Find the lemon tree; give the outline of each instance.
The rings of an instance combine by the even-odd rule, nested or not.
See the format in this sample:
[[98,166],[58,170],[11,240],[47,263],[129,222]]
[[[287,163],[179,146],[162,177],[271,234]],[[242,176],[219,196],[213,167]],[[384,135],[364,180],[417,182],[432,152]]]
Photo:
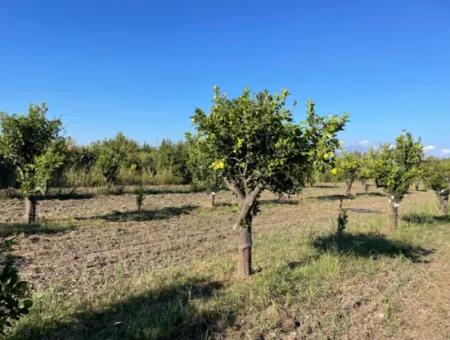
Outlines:
[[311,173],[314,165],[318,162],[324,162],[324,155],[332,153],[339,143],[336,136],[337,132],[343,129],[348,116],[338,116],[320,117],[315,112],[313,102],[309,101],[307,107],[307,119],[301,124],[294,123],[291,109],[287,104],[289,92],[285,90],[275,94],[264,91],[252,95],[246,88],[238,98],[229,98],[216,87],[211,110],[207,113],[200,109],[196,110],[192,118],[196,131],[194,135],[188,135],[192,147],[191,151],[202,165],[209,164],[208,169],[216,176],[221,178],[226,185],[238,198],[240,205],[240,210],[233,227],[239,230],[239,257],[238,274],[242,277],[248,277],[252,271],[251,255],[252,243],[251,231],[253,218],[259,212],[258,199],[263,189],[277,192],[301,188],[304,184],[307,175]]
[[60,136],[62,125],[61,121],[57,119],[51,120],[45,116],[48,110],[46,104],[40,105],[30,105],[28,115],[11,115],[4,113],[0,115],[1,128],[0,141],[0,152],[17,168],[18,178],[21,185],[21,191],[25,199],[25,219],[27,223],[34,223],[36,215],[36,195],[45,191],[47,184],[58,168],[62,165],[64,158],[62,150],[63,142]]
[[349,153],[347,152],[340,156],[337,161],[337,168],[336,172],[341,174],[343,179],[345,180],[346,186],[346,195],[349,196],[351,195],[351,190],[354,182],[358,179],[361,168],[361,158],[359,154],[355,153]]
[[391,212],[391,228],[394,229],[398,227],[398,212],[401,201],[408,191],[416,176],[417,170],[421,165],[424,157],[423,148],[420,139],[416,141],[410,133],[405,132],[396,138],[395,144],[384,144],[376,151],[371,151],[376,154],[375,159],[375,180],[378,187],[383,187],[389,195],[389,201]]

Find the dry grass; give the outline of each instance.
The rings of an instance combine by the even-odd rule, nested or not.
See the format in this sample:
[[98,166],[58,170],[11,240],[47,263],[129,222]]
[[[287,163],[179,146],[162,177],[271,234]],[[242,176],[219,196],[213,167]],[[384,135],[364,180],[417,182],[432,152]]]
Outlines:
[[[216,196],[220,206],[214,209],[208,208],[209,196],[203,193],[190,193],[179,187],[152,190],[145,200],[142,213],[136,212],[134,195],[129,194],[110,196],[81,196],[74,199],[40,201],[41,225],[32,227],[20,225],[22,202],[13,199],[0,201],[0,235],[18,233],[16,250],[22,275],[33,283],[36,303],[31,315],[21,321],[10,334],[11,339],[210,338],[344,338],[447,339],[450,332],[450,220],[437,215],[435,196],[429,192],[411,192],[401,205],[402,224],[396,232],[387,230],[387,197],[375,189],[345,201],[344,206],[349,209],[349,224],[344,238],[338,242],[334,237],[340,196],[345,188],[325,185],[307,189],[298,201],[281,204],[270,194],[263,194],[260,214],[254,221],[254,264],[259,272],[246,282],[237,281],[234,275],[235,235],[231,229],[236,211],[231,194],[223,191]],[[361,192],[363,187],[355,186],[355,193]]]

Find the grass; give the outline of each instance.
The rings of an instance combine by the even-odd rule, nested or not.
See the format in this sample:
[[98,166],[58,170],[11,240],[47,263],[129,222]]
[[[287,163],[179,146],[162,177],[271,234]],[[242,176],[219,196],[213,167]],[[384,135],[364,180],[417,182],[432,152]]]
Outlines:
[[[226,204],[215,209],[197,208],[158,219],[140,219],[126,213],[126,219],[117,219],[125,233],[117,239],[126,242],[127,231],[141,240],[145,237],[171,237],[170,245],[186,236],[179,249],[161,248],[159,257],[174,256],[174,261],[162,263],[141,257],[130,257],[134,261],[147,264],[147,269],[127,271],[135,266],[134,262],[117,263],[113,271],[106,271],[106,267],[94,267],[94,271],[66,272],[76,285],[64,285],[48,271],[49,283],[36,290],[34,295],[35,305],[30,315],[20,321],[8,335],[8,339],[121,339],[281,338],[285,337],[312,338],[398,338],[419,337],[429,334],[420,328],[420,321],[410,317],[411,308],[422,308],[420,302],[434,298],[424,284],[424,278],[434,273],[434,266],[448,264],[450,233],[445,221],[436,220],[437,212],[427,192],[406,197],[401,227],[397,231],[387,233],[385,210],[385,196],[365,195],[345,203],[351,205],[349,226],[343,237],[336,240],[334,233],[337,205],[333,200],[315,199],[324,195],[323,188],[313,188],[299,204],[268,204],[263,207],[262,216],[256,220],[253,259],[257,273],[245,281],[236,280],[233,236],[228,230],[233,221],[234,207]],[[86,233],[99,242],[115,230],[112,226],[95,225],[95,216],[64,235],[47,235],[50,239],[56,237],[69,246],[78,240],[70,235]],[[207,202],[207,195],[195,194],[189,197],[195,207],[200,200]],[[130,223],[141,223],[144,229],[154,228],[144,235]],[[169,194],[164,204],[177,202],[177,194]],[[176,261],[177,255],[187,253],[191,256],[185,261]],[[334,189],[326,188],[330,195],[338,195],[343,186]],[[446,313],[438,314],[433,308],[433,316],[446,321]],[[183,207],[187,195],[183,195],[178,207]],[[217,225],[215,229],[203,229],[211,224]],[[280,225],[275,217],[285,216]],[[427,216],[419,220],[407,216]],[[26,234],[21,242],[28,246]],[[209,240],[216,233],[221,238]],[[424,201],[418,208],[417,201]]]

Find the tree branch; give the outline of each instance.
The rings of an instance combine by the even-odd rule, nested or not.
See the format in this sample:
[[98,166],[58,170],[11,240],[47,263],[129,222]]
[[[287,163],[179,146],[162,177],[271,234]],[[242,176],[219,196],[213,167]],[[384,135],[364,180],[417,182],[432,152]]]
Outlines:
[[260,194],[264,187],[264,185],[260,184],[258,184],[254,190],[248,195],[246,196],[237,219],[233,227],[233,230],[237,229],[241,222],[241,221],[245,219],[254,205],[255,202],[259,194]]
[[245,195],[242,191],[238,186],[231,182],[225,177],[223,177],[223,179],[228,188],[233,192],[234,192],[240,201],[241,202],[243,202],[245,199]]

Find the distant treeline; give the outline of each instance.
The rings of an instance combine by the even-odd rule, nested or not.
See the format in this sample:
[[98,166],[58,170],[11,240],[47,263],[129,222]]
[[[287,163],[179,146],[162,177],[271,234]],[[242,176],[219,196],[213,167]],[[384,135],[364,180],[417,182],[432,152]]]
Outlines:
[[[47,186],[52,187],[94,187],[108,185],[172,184],[191,184],[192,177],[187,165],[187,146],[185,142],[173,142],[169,140],[163,140],[159,146],[141,145],[120,133],[114,138],[95,142],[87,146],[76,145],[74,141],[69,138],[64,141],[65,145],[62,149],[65,154],[64,162],[58,170],[56,175]],[[0,188],[17,187],[15,167],[10,164],[0,154]]]

